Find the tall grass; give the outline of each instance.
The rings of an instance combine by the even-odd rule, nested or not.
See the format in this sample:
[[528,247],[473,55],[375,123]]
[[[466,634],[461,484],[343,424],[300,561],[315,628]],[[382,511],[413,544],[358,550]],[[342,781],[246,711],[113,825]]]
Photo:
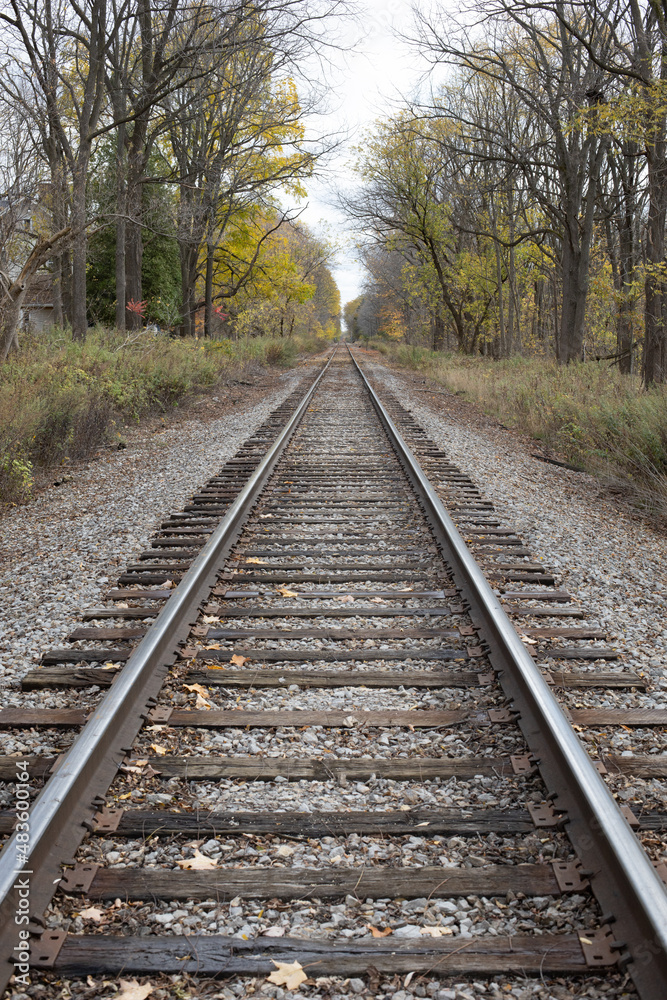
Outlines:
[[385,344],[383,353],[400,366],[423,372],[454,392],[477,404],[508,426],[514,427],[542,442],[545,453],[582,467],[632,496],[634,502],[660,516],[667,516],[667,387],[657,385],[647,391],[643,389],[638,378],[620,374],[617,368],[603,362],[591,362],[562,366],[539,359],[514,358],[500,361],[440,354],[421,348]]
[[168,410],[188,395],[215,385],[219,379],[251,363],[291,366],[297,362],[300,353],[321,350],[328,345],[318,338],[279,340],[267,337],[235,342],[226,340],[196,341],[141,335],[129,338],[101,329],[90,331],[85,344],[74,343],[69,336],[56,330],[22,338],[21,349],[3,365],[0,386],[0,502],[22,502],[31,495],[34,468],[86,456],[106,441],[118,439],[117,423],[138,420],[148,413]]

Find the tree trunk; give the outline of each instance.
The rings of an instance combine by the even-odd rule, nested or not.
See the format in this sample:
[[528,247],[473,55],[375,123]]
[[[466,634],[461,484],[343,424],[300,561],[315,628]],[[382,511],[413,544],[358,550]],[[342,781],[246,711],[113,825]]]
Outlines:
[[560,363],[567,364],[574,360],[581,360],[585,326],[585,312],[588,287],[589,257],[586,252],[580,248],[573,248],[570,241],[566,239],[563,246],[562,263],[562,299],[559,336],[558,341],[558,359]]
[[117,144],[116,167],[116,219],[115,276],[116,298],[116,327],[119,332],[125,332],[127,321],[126,305],[127,301],[126,288],[126,229],[127,207],[126,167],[125,158],[125,125],[121,124],[118,128],[116,139]]
[[434,351],[440,351],[444,349],[445,333],[445,324],[440,307],[437,306],[433,318],[433,326],[432,330],[433,334],[432,341]]
[[72,230],[74,234],[72,245],[72,336],[75,341],[83,342],[87,334],[86,264],[87,250],[86,216],[86,190],[89,159],[89,150],[80,148],[73,175],[72,186]]
[[[127,214],[125,248],[125,264],[126,298],[128,302],[132,300],[137,303],[142,301],[142,269],[143,247],[142,227],[143,209],[143,181],[147,160],[145,146],[147,123],[142,119],[135,121],[127,163],[127,175],[126,196]],[[126,317],[127,326],[131,329],[140,329],[142,324],[142,316],[131,311]]]
[[[663,382],[667,373],[664,371],[665,333],[662,314],[665,285],[661,275],[661,267],[664,261],[665,247],[665,223],[667,212],[667,171],[664,160],[664,152],[658,150],[652,161],[649,157],[649,215],[647,229],[647,272],[645,282],[645,339],[642,370],[643,383],[648,386],[654,382]],[[664,148],[664,142],[658,145]]]
[[212,303],[213,283],[213,247],[209,245],[207,247],[206,268],[205,283],[205,317],[204,336],[209,339],[212,335],[212,323],[213,307]]

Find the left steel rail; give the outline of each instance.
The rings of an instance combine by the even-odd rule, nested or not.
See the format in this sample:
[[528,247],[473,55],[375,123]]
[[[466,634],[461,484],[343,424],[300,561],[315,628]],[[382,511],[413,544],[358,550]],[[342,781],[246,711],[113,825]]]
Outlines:
[[222,519],[143,638],[135,648],[116,681],[89,718],[71,749],[64,755],[30,810],[27,832],[13,833],[0,855],[0,994],[6,988],[25,942],[25,931],[41,931],[41,916],[51,900],[61,875],[61,865],[70,861],[85,836],[93,816],[156,699],[170,664],[174,661],[179,643],[184,641],[224,561],[303,416],[336,351],[336,347],[293,414]]

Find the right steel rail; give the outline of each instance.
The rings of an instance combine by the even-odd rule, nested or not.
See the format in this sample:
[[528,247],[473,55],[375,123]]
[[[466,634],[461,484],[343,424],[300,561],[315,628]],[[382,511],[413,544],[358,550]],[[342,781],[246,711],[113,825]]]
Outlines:
[[483,626],[490,657],[504,692],[519,716],[519,724],[546,785],[553,793],[556,808],[563,811],[566,830],[602,910],[604,923],[614,923],[614,945],[627,965],[642,1000],[664,1000],[667,995],[667,890],[542,676],[427,477],[350,351],[352,358],[399,459],[423,503],[437,541],[474,618]]

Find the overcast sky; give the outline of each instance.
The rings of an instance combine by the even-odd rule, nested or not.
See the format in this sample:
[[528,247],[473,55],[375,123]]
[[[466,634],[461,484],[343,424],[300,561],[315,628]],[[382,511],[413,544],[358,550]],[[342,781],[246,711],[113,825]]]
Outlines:
[[344,44],[351,47],[345,52],[330,52],[331,64],[329,82],[332,86],[331,111],[325,118],[318,117],[313,124],[313,131],[351,131],[350,138],[342,149],[324,169],[322,179],[310,181],[308,185],[308,206],[301,217],[316,234],[328,230],[330,236],[343,244],[334,274],[340,289],[343,304],[360,294],[364,271],[357,261],[353,239],[346,219],[334,206],[336,188],[349,186],[352,181],[351,163],[354,157],[354,146],[359,145],[374,122],[390,113],[402,95],[409,96],[418,84],[425,67],[405,43],[396,38],[394,31],[409,31],[412,21],[410,0],[391,0],[373,3],[368,0],[362,4],[364,12],[356,25],[349,25],[344,32]]

